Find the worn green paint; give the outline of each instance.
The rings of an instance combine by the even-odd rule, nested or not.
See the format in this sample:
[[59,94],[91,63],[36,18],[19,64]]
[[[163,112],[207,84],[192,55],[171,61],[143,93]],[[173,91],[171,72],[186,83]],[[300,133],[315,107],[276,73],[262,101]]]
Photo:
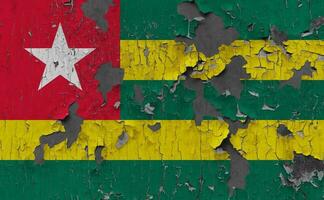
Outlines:
[[[195,0],[201,11],[214,13],[222,18],[226,27],[232,26],[240,33],[240,39],[261,39],[269,36],[269,30],[272,25],[277,26],[279,30],[286,32],[290,39],[301,39],[301,33],[309,29],[311,21],[323,15],[324,0],[273,0],[269,1],[243,0]],[[139,0],[133,1],[125,0],[121,0],[121,39],[174,39],[176,35],[187,35],[188,23],[183,16],[177,15],[177,4],[182,0],[167,0],[159,1]],[[324,27],[318,33],[306,38],[309,39],[324,39]],[[254,29],[251,31],[248,30],[248,26],[254,23]],[[190,29],[192,34],[195,24],[191,24]]]
[[[59,199],[84,200],[104,199],[104,194],[111,194],[110,199],[144,199],[151,195],[156,199],[199,199],[215,199],[224,200],[228,199],[227,181],[229,177],[230,161],[105,161],[100,165],[96,165],[95,161],[47,161],[42,165],[35,165],[33,161],[0,161],[0,191],[2,200],[17,199],[50,200]],[[298,192],[289,187],[282,186],[278,176],[281,173],[285,174],[282,165],[284,161],[249,161],[250,169],[250,173],[247,178],[246,190],[237,190],[232,198],[241,200],[248,199],[281,200],[300,199],[304,199],[304,194],[306,199],[320,199],[324,193],[323,182],[319,183],[319,188],[315,188],[309,184],[304,184]],[[186,185],[186,182],[191,184],[195,189],[191,193]],[[204,180],[202,186],[200,186],[200,180]],[[214,191],[208,188],[214,186]],[[161,188],[165,192],[159,192]]]
[[[302,119],[311,120],[313,119],[324,120],[324,104],[320,102],[324,97],[324,81],[302,81],[300,89],[296,89],[290,86],[279,87],[279,81],[262,81],[248,80],[243,82],[244,89],[241,94],[241,98],[237,100],[232,96],[228,96],[220,95],[209,83],[205,84],[204,91],[205,99],[224,115],[233,119],[237,119],[237,104],[242,113],[244,113],[253,119],[267,120]],[[169,93],[174,81],[124,81],[121,88],[121,119],[194,119],[194,113],[192,103],[196,97],[196,93],[184,87],[183,84],[178,85],[175,93]],[[138,85],[142,90],[144,98],[144,102],[136,102],[134,99],[134,85]],[[143,106],[148,103],[155,107],[154,115],[150,115],[143,112]],[[275,111],[261,110],[264,104],[273,108],[277,107]],[[251,91],[259,94],[259,97],[252,96],[248,91]],[[158,99],[159,94],[163,94],[164,98],[162,101]]]
[[[188,22],[182,17],[177,14],[177,3],[181,2],[181,0],[167,0],[159,1],[139,0],[133,1],[125,0],[121,0],[121,17],[120,21],[121,25],[121,39],[173,39],[177,35],[187,35],[188,29]],[[191,26],[191,31],[192,33],[195,26],[195,22]]]

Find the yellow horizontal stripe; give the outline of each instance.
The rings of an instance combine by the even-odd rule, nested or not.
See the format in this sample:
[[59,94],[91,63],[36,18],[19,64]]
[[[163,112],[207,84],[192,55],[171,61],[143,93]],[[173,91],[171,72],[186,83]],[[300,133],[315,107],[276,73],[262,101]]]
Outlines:
[[[294,152],[306,155],[310,155],[321,160],[324,160],[324,148],[323,144],[324,138],[324,120],[318,120],[292,121],[284,120],[277,121],[275,120],[260,120],[256,121],[252,121],[249,125],[248,129],[240,129],[235,136],[232,136],[230,140],[234,147],[241,152],[244,157],[249,160],[284,160],[293,158],[293,150]],[[276,131],[279,124],[284,124],[292,132],[292,136],[279,136]]]
[[198,53],[194,46],[187,47],[182,43],[177,43],[172,40],[122,40],[120,45],[121,49],[121,66],[125,71],[125,80],[177,80],[178,76],[186,71],[186,67],[195,67],[199,60],[205,61],[198,66],[199,72],[194,75],[195,78],[199,78],[205,80],[219,74],[231,60],[232,57],[239,55],[243,56],[248,63],[244,66],[251,75],[251,79],[258,80],[286,80],[292,77],[293,73],[292,69],[300,69],[307,60],[317,69],[312,78],[306,76],[302,79],[324,80],[324,41],[320,40],[292,40],[285,42],[286,49],[264,40],[256,40],[246,41],[238,40],[227,46],[224,45],[219,48],[219,53],[212,57],[206,58],[202,53]]
[[[59,144],[52,148],[46,146],[45,151],[45,160],[91,160],[95,159],[94,153],[97,146],[104,146],[102,153],[103,158],[107,160],[220,160],[227,159],[228,155],[222,151],[216,151],[213,149],[219,146],[228,133],[228,126],[225,122],[216,120],[204,121],[201,126],[196,126],[194,121],[186,120],[173,121],[169,120],[159,121],[161,124],[161,129],[155,132],[148,128],[148,125],[153,125],[156,121],[127,120],[125,121],[101,121],[87,120],[82,126],[82,130],[76,142],[68,149],[65,142]],[[293,152],[301,153],[305,155],[310,155],[322,160],[324,159],[324,148],[321,144],[324,139],[324,121],[252,121],[247,129],[239,130],[237,134],[232,136],[230,140],[235,148],[239,150],[244,157],[250,160],[275,160],[280,159],[284,160],[293,158]],[[0,160],[34,160],[33,150],[39,145],[39,137],[63,129],[59,122],[51,121],[16,121],[12,120],[8,121],[0,121]],[[276,129],[279,123],[285,124],[294,134],[290,137],[277,136]],[[115,147],[119,137],[123,131],[127,133],[129,138],[127,143],[120,148]]]

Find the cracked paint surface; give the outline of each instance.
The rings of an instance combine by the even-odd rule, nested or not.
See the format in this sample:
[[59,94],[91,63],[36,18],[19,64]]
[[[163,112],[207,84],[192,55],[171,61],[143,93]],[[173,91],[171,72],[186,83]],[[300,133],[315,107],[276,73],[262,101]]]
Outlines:
[[[196,126],[194,121],[190,120],[164,120],[158,121],[150,120],[98,121],[86,120],[81,127],[81,131],[76,141],[68,148],[67,141],[54,145],[51,149],[47,144],[44,148],[44,153],[45,165],[47,160],[94,160],[96,147],[103,146],[101,154],[104,160],[221,160],[228,159],[228,155],[222,151],[217,151],[217,148],[227,136],[229,132],[227,123],[215,120],[203,121],[201,126]],[[322,147],[323,135],[318,133],[324,129],[324,125],[323,121],[256,120],[251,122],[246,129],[238,129],[236,134],[231,135],[230,140],[234,148],[238,150],[243,157],[249,160],[292,160],[294,152],[312,156],[317,159],[324,160],[324,152]],[[1,121],[1,149],[1,160],[34,160],[33,152],[35,147],[40,144],[39,138],[43,135],[47,135],[57,131],[64,131],[63,126],[59,122],[51,121],[31,121]],[[292,136],[278,136],[277,131],[278,124],[285,124],[292,133]],[[120,148],[115,147],[120,135],[123,131],[127,133],[129,137],[128,142]],[[161,123],[161,128],[156,131],[152,131],[148,126],[157,122]],[[19,138],[19,140],[14,140],[14,138]],[[17,141],[13,144],[11,141]]]
[[[221,17],[224,22],[225,27],[233,27],[240,33],[240,38],[249,40],[267,38],[270,34],[271,25],[276,25],[279,30],[286,32],[289,39],[322,39],[324,34],[323,29],[319,28],[311,34],[306,37],[302,37],[304,32],[308,32],[313,26],[314,22],[320,21],[319,15],[321,17],[324,2],[320,0],[307,1],[305,0],[296,1],[290,0],[284,1],[280,0],[268,1],[240,0],[195,0],[199,10],[204,13],[212,12],[216,15]],[[159,1],[150,1],[142,0],[134,1],[122,0],[121,3],[121,38],[124,40],[130,39],[134,40],[139,39],[173,39],[179,35],[187,35],[188,31],[188,21],[182,16],[177,14],[177,5],[181,2],[189,2],[186,0],[164,0],[162,5]],[[193,34],[197,24],[192,22],[190,25],[190,33]]]
[[[296,89],[290,86],[280,87],[280,81],[263,81],[247,80],[243,82],[243,89],[239,100],[230,95],[224,95],[219,92],[208,82],[202,83],[203,87],[204,99],[208,102],[224,116],[234,120],[245,118],[248,114],[252,119],[263,120],[275,120],[287,120],[292,119],[301,120],[324,119],[324,105],[320,103],[324,93],[323,81],[317,80],[318,81],[302,80],[300,89]],[[123,92],[121,98],[122,102],[130,102],[121,106],[121,115],[122,119],[194,119],[195,115],[193,104],[198,94],[193,90],[185,88],[183,80],[179,82],[173,91],[175,81],[124,81],[122,88]],[[134,84],[140,86],[145,99],[140,103],[135,100],[135,94],[133,88]],[[142,111],[147,103],[155,107],[153,116]],[[204,117],[216,117],[208,115]]]
[[[195,1],[167,0],[163,1],[95,0],[44,1],[36,0],[22,2],[14,1],[7,2],[0,9],[0,81],[12,84],[0,84],[0,94],[4,94],[0,101],[0,176],[4,179],[0,185],[1,199],[129,199],[323,199],[324,148],[322,146],[324,133],[324,77],[323,20],[321,16],[324,5],[322,1],[285,1],[199,0]],[[53,71],[47,71],[42,62],[25,52],[24,48],[50,48],[60,23],[64,29],[65,39],[71,49],[67,56],[56,54],[50,63]],[[77,58],[76,51],[79,47],[96,49],[76,65],[66,76],[79,75],[81,91],[60,76],[36,92],[44,70],[51,75],[67,60]],[[51,55],[40,55],[48,60]],[[60,52],[60,48],[55,48],[55,53]]]
[[[246,159],[257,160],[291,160],[294,156],[293,152],[300,153],[304,155],[310,155],[320,160],[324,160],[324,151],[322,147],[323,134],[319,134],[322,130],[321,121],[288,121],[284,120],[278,121],[267,121],[259,120],[250,122],[248,129],[239,129],[237,133],[230,138],[231,142],[236,149],[240,151]],[[277,128],[280,124],[284,124],[292,132],[292,136],[288,137],[277,135]]]
[[[119,100],[119,90],[117,85],[107,94],[111,97],[105,106],[101,106],[103,101],[101,94],[97,89],[99,82],[93,78],[101,64],[108,63],[112,63],[113,67],[119,67],[119,20],[114,20],[119,18],[119,1],[115,1],[114,6],[110,6],[104,20],[110,21],[108,29],[110,31],[105,32],[96,28],[96,23],[90,19],[84,16],[81,7],[83,0],[73,0],[73,6],[65,6],[63,2],[49,1],[33,0],[31,1],[13,1],[5,2],[1,8],[0,25],[1,38],[0,43],[0,79],[2,83],[9,83],[0,85],[0,94],[5,95],[5,98],[0,98],[0,115],[1,119],[24,120],[36,119],[41,120],[51,119],[56,120],[63,119],[68,113],[69,106],[76,101],[79,105],[79,113],[83,118],[92,119],[119,119],[119,109],[115,109],[113,105]],[[46,65],[28,53],[24,48],[51,48],[60,23],[62,26],[67,43],[70,48],[96,48],[93,52],[75,65],[82,90],[72,85],[62,77],[58,77],[39,91],[37,89],[40,83]],[[45,53],[44,58],[50,58]],[[67,76],[71,76],[70,72]]]
[[[34,165],[32,161],[6,161],[7,165],[0,165],[0,177],[6,177],[11,174],[10,179],[2,183],[0,189],[3,199],[10,199],[14,196],[23,199],[45,199],[49,197],[65,199],[102,199],[106,198],[117,199],[145,199],[149,197],[154,199],[158,198],[163,199],[228,199],[226,180],[229,178],[229,162],[225,161],[189,161],[185,162],[173,161],[113,161],[104,161],[98,166],[95,162],[73,161],[48,161],[43,165]],[[234,191],[232,199],[264,199],[268,200],[277,199],[303,199],[306,192],[308,197],[312,199],[321,199],[323,192],[309,184],[303,185],[297,194],[293,188],[281,186],[281,182],[277,175],[286,171],[281,166],[286,163],[282,161],[250,161],[250,174],[247,178],[246,182],[246,186],[244,190],[239,189]],[[319,188],[323,187],[323,183],[319,182]]]
[[[287,80],[293,76],[293,69],[299,70],[307,60],[317,71],[311,77],[303,76],[302,79],[309,80],[323,80],[324,74],[324,60],[322,59],[324,52],[323,46],[324,44],[322,40],[290,40],[284,43],[285,49],[269,41],[261,40],[251,40],[247,41],[239,40],[235,41],[230,45],[224,45],[220,47],[219,53],[211,57],[207,57],[202,53],[198,52],[194,46],[186,47],[183,43],[170,40],[121,40],[121,66],[125,71],[125,80],[177,80],[179,75],[185,72],[187,67],[197,68],[192,77],[207,80],[220,74],[230,62],[234,56],[241,56],[248,62],[244,66],[253,80]],[[145,48],[149,49],[150,54],[145,57],[144,52]]]

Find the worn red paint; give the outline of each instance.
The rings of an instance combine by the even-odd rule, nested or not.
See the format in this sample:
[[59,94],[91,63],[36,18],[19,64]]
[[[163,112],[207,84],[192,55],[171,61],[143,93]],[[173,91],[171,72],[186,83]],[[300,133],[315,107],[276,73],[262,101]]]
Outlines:
[[[107,33],[97,27],[94,21],[84,16],[81,9],[82,0],[74,0],[74,6],[64,6],[65,0],[31,0],[27,1],[15,0],[1,2],[0,11],[0,119],[61,119],[65,117],[68,112],[68,108],[70,104],[76,101],[79,105],[78,115],[86,119],[119,119],[120,114],[119,110],[113,107],[114,103],[120,99],[120,91],[119,86],[113,88],[108,94],[108,103],[102,107],[103,100],[101,95],[97,88],[98,84],[94,77],[98,68],[101,64],[110,62],[115,67],[119,67],[119,41],[120,29],[119,18],[120,14],[119,5],[119,0],[114,0],[114,6],[110,7],[105,17],[109,23],[109,27]],[[53,42],[59,23],[61,23],[69,46],[71,48],[96,48],[96,50],[75,65],[83,89],[82,91],[75,87],[70,85],[68,81],[61,77],[56,79],[39,91],[38,88],[45,65],[27,52],[24,48],[50,48]]]

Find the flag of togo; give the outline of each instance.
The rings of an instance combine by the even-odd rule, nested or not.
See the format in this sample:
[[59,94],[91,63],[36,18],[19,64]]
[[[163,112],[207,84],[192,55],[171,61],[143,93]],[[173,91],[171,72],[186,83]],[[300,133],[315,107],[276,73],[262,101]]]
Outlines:
[[198,0],[194,2],[177,0],[150,1],[146,0],[37,0],[23,1],[14,0],[2,2],[0,9],[0,153],[1,199],[262,199],[321,199],[323,194],[324,147],[324,123],[324,76],[323,19],[324,3],[320,0],[307,1],[279,0],[266,1],[220,0]]

